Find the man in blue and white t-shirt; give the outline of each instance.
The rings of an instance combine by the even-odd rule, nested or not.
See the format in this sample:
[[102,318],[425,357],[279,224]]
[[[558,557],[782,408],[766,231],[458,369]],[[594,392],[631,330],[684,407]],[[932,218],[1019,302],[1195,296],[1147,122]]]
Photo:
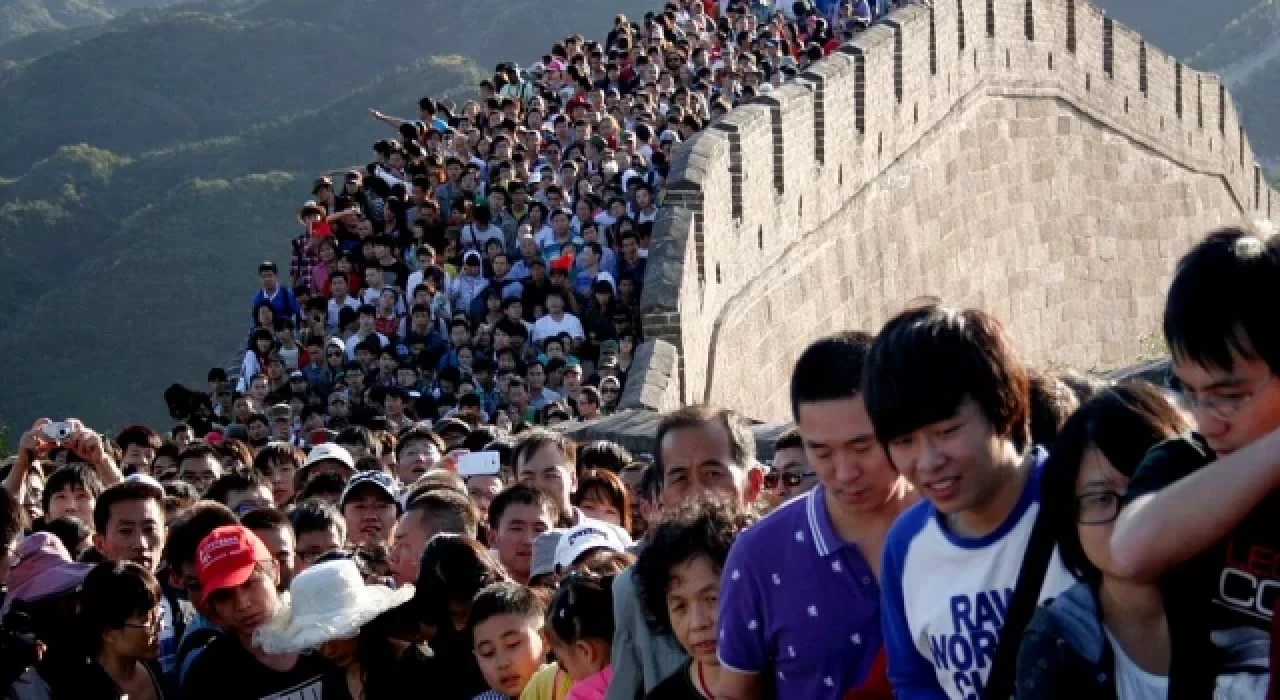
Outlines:
[[[882,328],[868,360],[865,402],[879,440],[887,447],[892,463],[925,499],[904,513],[888,532],[881,568],[882,612],[889,678],[899,700],[931,699],[978,700],[982,697],[1039,505],[1039,475],[1044,452],[1029,445],[1027,375],[998,320],[982,311],[959,311],[931,305],[905,311]],[[1072,581],[1055,554],[1040,595],[1052,598]]]

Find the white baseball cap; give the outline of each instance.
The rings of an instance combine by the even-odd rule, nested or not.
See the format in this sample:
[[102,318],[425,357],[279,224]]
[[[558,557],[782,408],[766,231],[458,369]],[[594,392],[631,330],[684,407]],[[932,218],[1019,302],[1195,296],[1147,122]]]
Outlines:
[[311,448],[303,467],[308,468],[317,463],[324,460],[337,460],[351,470],[355,469],[354,460],[348,450],[343,446],[333,443],[322,443]]
[[590,519],[584,519],[580,524],[569,529],[561,538],[556,547],[554,560],[557,571],[571,568],[580,557],[588,551],[601,548],[621,553],[626,551],[627,544],[618,535],[614,525]]

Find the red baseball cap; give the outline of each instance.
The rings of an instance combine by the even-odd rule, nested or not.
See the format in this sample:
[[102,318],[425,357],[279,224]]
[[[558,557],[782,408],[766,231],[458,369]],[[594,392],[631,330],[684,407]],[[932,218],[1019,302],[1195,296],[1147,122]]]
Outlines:
[[272,561],[272,556],[260,539],[251,531],[239,525],[217,527],[199,542],[196,555],[197,576],[201,586],[201,602],[207,604],[208,597],[217,590],[238,587],[249,579],[258,563]]

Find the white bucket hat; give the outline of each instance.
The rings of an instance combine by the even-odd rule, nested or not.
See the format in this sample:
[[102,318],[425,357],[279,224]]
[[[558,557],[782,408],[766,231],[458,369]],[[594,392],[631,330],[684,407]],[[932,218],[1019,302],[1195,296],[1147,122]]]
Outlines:
[[310,567],[294,579],[290,587],[290,601],[272,621],[255,632],[253,642],[268,653],[297,652],[317,647],[329,641],[355,638],[362,627],[380,614],[407,602],[413,597],[415,587],[408,585],[395,589],[379,585],[366,585],[354,562],[344,559],[327,562]]

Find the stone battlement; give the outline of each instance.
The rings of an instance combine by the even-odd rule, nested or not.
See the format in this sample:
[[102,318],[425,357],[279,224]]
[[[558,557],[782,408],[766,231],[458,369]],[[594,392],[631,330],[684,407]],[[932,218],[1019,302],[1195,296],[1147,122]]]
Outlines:
[[678,383],[631,405],[657,409],[710,400],[764,420],[786,418],[790,366],[811,339],[844,327],[872,330],[914,297],[936,294],[951,304],[986,307],[1007,324],[1032,364],[1107,369],[1159,354],[1158,321],[1163,295],[1177,257],[1212,226],[1276,219],[1279,201],[1256,162],[1228,93],[1217,76],[1190,70],[1083,0],[938,0],[901,9],[801,75],[801,79],[745,104],[681,146],[673,160],[662,216],[655,227],[642,303],[646,335],[675,346]]

